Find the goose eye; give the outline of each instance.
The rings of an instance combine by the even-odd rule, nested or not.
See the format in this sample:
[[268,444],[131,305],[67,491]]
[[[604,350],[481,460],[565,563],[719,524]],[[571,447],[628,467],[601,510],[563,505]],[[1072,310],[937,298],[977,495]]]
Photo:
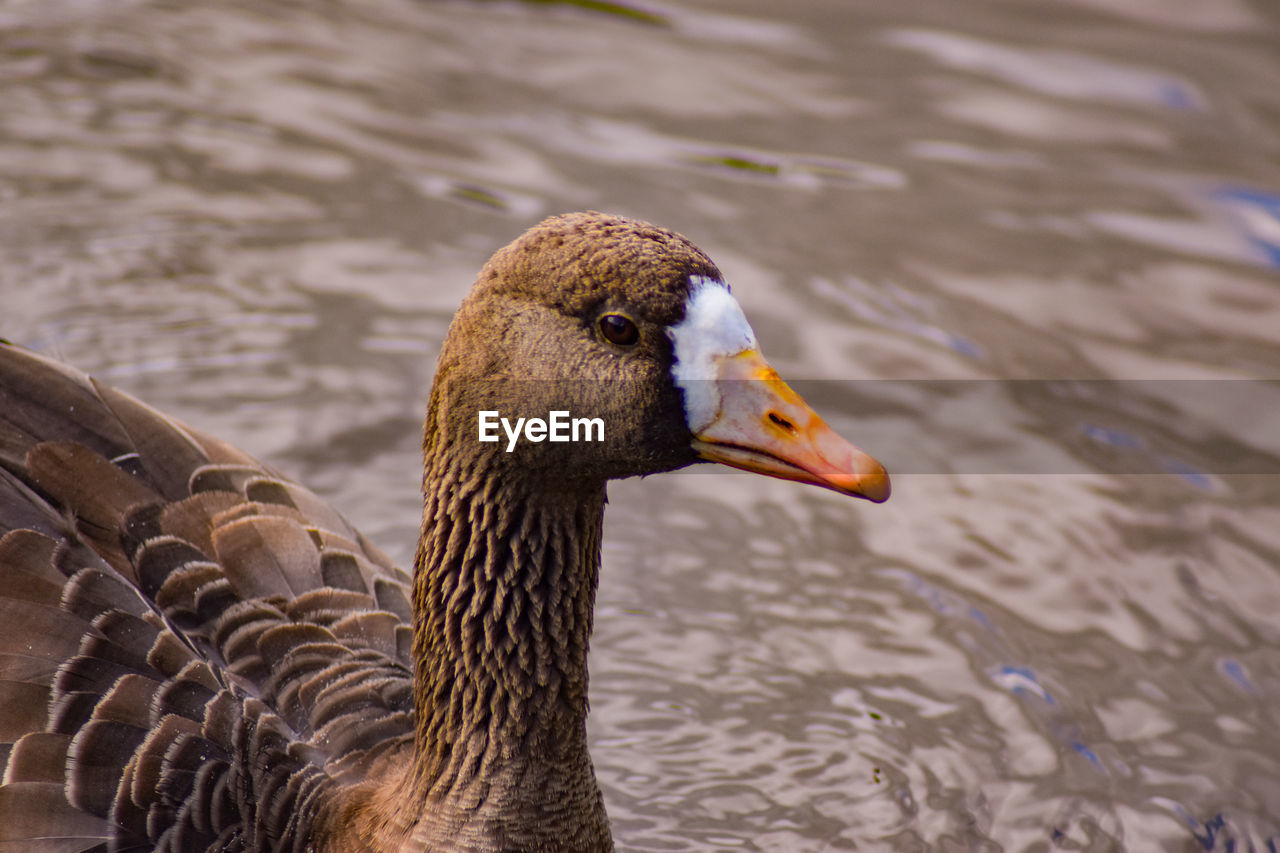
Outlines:
[[632,346],[639,340],[640,332],[634,321],[624,315],[612,313],[601,316],[598,322],[601,333],[606,340],[616,345],[623,346]]

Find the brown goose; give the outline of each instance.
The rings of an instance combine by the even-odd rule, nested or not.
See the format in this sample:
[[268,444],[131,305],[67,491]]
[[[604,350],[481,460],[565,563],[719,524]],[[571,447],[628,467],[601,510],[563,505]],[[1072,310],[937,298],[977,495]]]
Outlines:
[[[685,238],[651,225],[588,212],[548,219],[495,254],[452,323],[440,360],[425,423],[424,520],[413,575],[400,570],[317,497],[228,445],[179,424],[108,386],[14,346],[0,349],[0,851],[213,851],[320,850],[604,851],[613,845],[585,742],[586,664],[607,480],[709,460],[883,501],[890,490],[884,468],[832,432],[766,365],[740,309],[711,261]],[[577,442],[550,440],[574,427],[551,412],[587,419]],[[520,416],[553,423],[508,435]]]

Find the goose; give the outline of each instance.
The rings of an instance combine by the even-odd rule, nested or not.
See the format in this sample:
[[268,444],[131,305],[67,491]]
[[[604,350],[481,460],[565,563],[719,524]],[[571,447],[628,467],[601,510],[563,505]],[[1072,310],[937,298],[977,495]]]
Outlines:
[[676,232],[616,216],[589,212],[550,217],[489,259],[451,323],[438,363],[424,425],[423,521],[412,574],[398,567],[318,496],[242,452],[81,373],[12,344],[0,351],[0,851],[608,851],[614,844],[586,744],[587,662],[607,481],[709,461],[882,502],[891,491],[884,467],[831,430],[767,365],[738,303],[709,257]]

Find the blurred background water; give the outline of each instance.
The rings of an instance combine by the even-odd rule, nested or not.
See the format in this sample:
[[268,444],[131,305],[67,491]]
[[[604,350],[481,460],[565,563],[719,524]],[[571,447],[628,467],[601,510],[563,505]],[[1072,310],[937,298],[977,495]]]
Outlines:
[[319,490],[404,563],[417,534],[420,418],[437,351],[454,308],[488,254],[546,214],[591,207],[645,218],[683,232],[715,257],[752,319],[766,354],[847,434],[900,473],[891,502],[875,507],[797,485],[702,470],[613,487],[592,660],[592,749],[621,850],[1275,850],[1280,843],[1280,389],[1280,8],[1268,0],[797,0],[661,0],[643,3],[398,0],[0,0],[0,335],[72,362],[265,459]]

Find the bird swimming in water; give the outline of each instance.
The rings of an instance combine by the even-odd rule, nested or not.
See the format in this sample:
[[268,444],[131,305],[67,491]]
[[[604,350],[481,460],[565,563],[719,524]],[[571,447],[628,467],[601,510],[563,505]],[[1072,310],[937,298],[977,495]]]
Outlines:
[[[711,260],[685,238],[659,227],[597,212],[549,218],[494,254],[451,323],[438,364],[424,425],[423,525],[412,574],[398,567],[315,495],[229,445],[158,413],[120,391],[15,345],[0,344],[0,853],[104,851],[608,851],[614,843],[586,745],[587,662],[607,481],[710,461],[883,502],[890,485],[884,467],[833,432],[764,362],[743,312]],[[570,418],[588,429],[578,442],[551,439],[570,432]]]

